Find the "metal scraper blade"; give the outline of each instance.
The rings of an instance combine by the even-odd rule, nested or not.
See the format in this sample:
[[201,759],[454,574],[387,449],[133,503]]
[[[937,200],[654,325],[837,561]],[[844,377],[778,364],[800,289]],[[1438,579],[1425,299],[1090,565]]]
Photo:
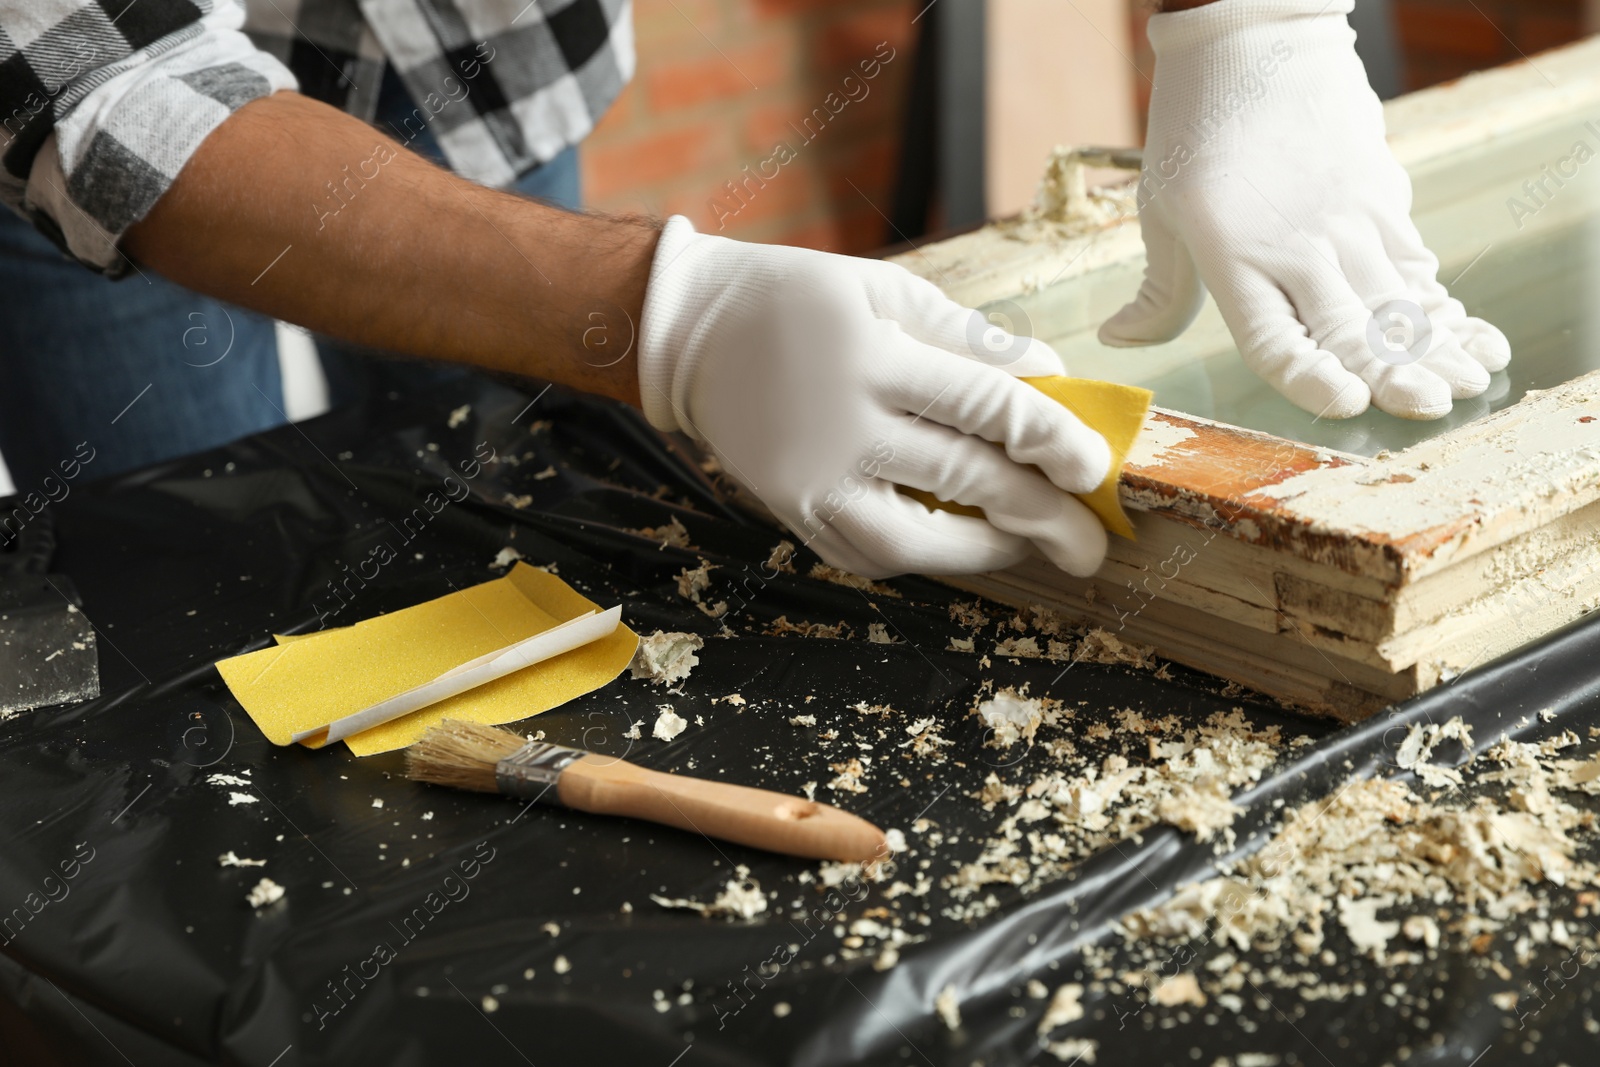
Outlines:
[[89,700],[101,695],[95,630],[76,604],[77,593],[65,576],[15,573],[0,577],[0,720],[33,708]]

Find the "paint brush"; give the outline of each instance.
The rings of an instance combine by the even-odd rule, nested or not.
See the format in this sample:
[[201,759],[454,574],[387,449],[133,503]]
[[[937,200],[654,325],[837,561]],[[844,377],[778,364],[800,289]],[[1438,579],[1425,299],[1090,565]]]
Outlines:
[[460,720],[444,720],[406,750],[406,774],[411,780],[526,799],[591,813],[633,817],[748,846],[804,858],[864,862],[889,856],[884,833],[875,825],[830,805],[771,791],[648,770],[618,758],[524,738],[506,729]]

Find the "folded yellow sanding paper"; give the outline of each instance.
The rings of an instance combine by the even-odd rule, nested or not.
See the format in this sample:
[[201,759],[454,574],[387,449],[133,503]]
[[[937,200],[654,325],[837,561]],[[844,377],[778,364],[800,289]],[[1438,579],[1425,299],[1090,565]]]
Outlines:
[[[275,744],[288,746],[294,733],[324,725],[424,683],[473,658],[504,647],[599,607],[557,577],[519,562],[506,576],[406,609],[317,634],[278,638],[279,645],[217,662],[220,675],[259,728]],[[500,725],[554,708],[615,680],[632,659],[639,639],[627,626],[621,625],[609,636],[345,739],[354,755],[364,756],[408,746],[444,717]]]
[[[1118,496],[1119,478],[1127,457],[1144,424],[1153,396],[1150,390],[1109,382],[1060,376],[1021,379],[1069,409],[1086,425],[1105,436],[1112,455],[1111,468],[1104,482],[1092,492],[1077,496],[1101,521],[1108,531],[1131,540],[1135,534]],[[901,489],[929,507],[981,518],[982,509],[942,501],[923,491]]]

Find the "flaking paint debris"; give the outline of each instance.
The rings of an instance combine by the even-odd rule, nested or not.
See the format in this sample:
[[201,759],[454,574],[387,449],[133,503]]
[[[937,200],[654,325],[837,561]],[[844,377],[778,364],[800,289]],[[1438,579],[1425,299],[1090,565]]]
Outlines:
[[[1025,783],[1004,781],[994,772],[971,797],[986,809],[1006,813],[985,838],[983,851],[944,880],[955,903],[944,911],[948,917],[971,920],[990,914],[999,903],[985,888],[996,883],[1011,884],[1030,892],[1056,879],[1089,855],[1163,822],[1232,841],[1230,792],[1258,780],[1281,754],[1281,737],[1277,727],[1255,729],[1239,710],[1213,714],[1197,727],[1185,728],[1174,718],[1151,719],[1129,708],[1112,714],[1115,731],[1102,719],[1083,725],[1073,709],[1030,704],[1028,698],[1013,692],[1003,714],[995,715],[996,737],[1007,736],[1012,744],[1030,735],[1054,764]],[[1094,760],[1079,754],[1079,742],[1057,728],[1075,725],[1078,738],[1121,743],[1122,750]],[[1039,740],[1038,730],[1049,726],[1050,736]]]
[[740,865],[735,868],[735,873],[711,902],[702,902],[687,898],[671,898],[652,893],[649,899],[663,908],[692,910],[708,917],[724,917],[732,919],[751,919],[767,910],[767,899],[756,880],[751,877],[748,866]]
[[259,909],[277,902],[285,896],[285,888],[267,877],[262,877],[259,881],[247,894],[246,901],[253,908]]
[[[1081,1003],[1084,987],[1081,983],[1066,983],[1057,988],[1044,1014],[1037,1025],[1037,1033],[1042,1039],[1058,1027],[1072,1023],[1084,1017],[1084,1009]],[[1030,984],[1029,995],[1041,1000],[1047,993],[1047,988],[1036,980]]]
[[660,741],[670,742],[682,733],[688,724],[687,720],[676,713],[670,705],[663,705],[658,710],[658,715],[652,730],[652,736]]
[[993,733],[989,743],[998,748],[1007,749],[1020,740],[1031,745],[1047,713],[1059,710],[1059,702],[1043,698],[1032,698],[1027,695],[1027,688],[1020,690],[1007,688],[984,700],[978,702],[973,711]]
[[660,543],[663,549],[669,547],[688,549],[692,547],[688,530],[677,517],[673,515],[668,523],[655,527],[646,527],[628,531],[637,535]]
[[828,789],[850,793],[866,793],[868,789],[861,780],[868,774],[871,765],[870,757],[862,756],[832,763],[829,765],[836,775],[828,784]]
[[670,685],[683,681],[700,662],[696,653],[704,647],[703,639],[698,634],[657,631],[641,639],[630,668],[631,677],[647,679],[658,685]]
[[[1353,781],[1331,795],[1288,809],[1275,835],[1259,852],[1223,867],[1218,875],[1182,888],[1165,902],[1122,917],[1123,953],[1150,960],[1149,975],[1179,946],[1210,939],[1228,950],[1190,973],[1199,994],[1236,1015],[1245,1004],[1238,995],[1247,983],[1296,991],[1307,999],[1341,1000],[1371,992],[1362,980],[1339,981],[1346,970],[1341,941],[1388,972],[1414,966],[1433,953],[1450,952],[1509,981],[1513,975],[1496,957],[1507,949],[1521,967],[1531,966],[1538,945],[1600,951],[1600,936],[1584,918],[1600,905],[1600,895],[1579,888],[1600,884],[1600,867],[1577,857],[1581,841],[1594,841],[1595,814],[1563,800],[1561,793],[1589,793],[1591,761],[1559,758],[1580,740],[1571,730],[1540,742],[1501,741],[1470,759],[1470,731],[1460,719],[1411,727],[1397,749],[1397,765],[1417,773],[1418,784],[1388,777]],[[1432,750],[1447,738],[1461,742],[1463,761],[1442,778],[1429,772]],[[1578,903],[1575,920],[1555,916],[1552,889],[1573,889]],[[1405,993],[1419,1012],[1429,1008],[1431,991],[1425,986]],[[1520,997],[1513,991],[1494,996],[1497,1007],[1514,1014]],[[1110,950],[1097,958],[1109,967]]]
[[[1066,1063],[1094,1063],[1096,1042],[1056,1031],[1070,1028],[1085,999],[1142,985],[1155,1008],[1178,1017],[1203,1005],[1208,1020],[1249,1011],[1248,982],[1290,990],[1307,1000],[1340,999],[1364,992],[1338,970],[1355,950],[1390,968],[1438,951],[1466,951],[1493,968],[1488,939],[1511,930],[1512,919],[1535,919],[1531,931],[1500,943],[1523,959],[1538,943],[1575,944],[1586,924],[1540,916],[1541,886],[1586,884],[1597,876],[1573,856],[1574,835],[1594,821],[1556,796],[1563,791],[1600,795],[1600,758],[1564,758],[1577,737],[1531,746],[1497,745],[1471,769],[1451,753],[1471,743],[1463,724],[1424,725],[1399,758],[1421,783],[1361,783],[1286,813],[1280,835],[1308,823],[1308,810],[1349,850],[1344,868],[1326,859],[1332,840],[1278,848],[1282,881],[1252,894],[1245,860],[1221,877],[1184,888],[1167,904],[1122,918],[1122,943],[1088,947],[1075,982],[1025,987],[1041,1018],[1039,1048]],[[906,828],[890,864],[821,864],[794,879],[818,894],[857,878],[879,887],[862,914],[833,923],[837,947],[818,961],[860,960],[888,970],[934,916],[973,922],[1062,878],[1087,857],[1166,822],[1227,854],[1234,844],[1235,797],[1308,739],[1286,742],[1276,727],[1256,725],[1238,708],[1196,722],[1124,708],[1071,707],[986,681],[969,711],[989,730],[986,760],[999,768],[967,796],[993,816],[978,832],[945,830],[937,806]],[[908,788],[922,769],[947,759],[968,765],[945,741],[923,741],[960,717],[960,707],[922,716],[864,700],[823,723],[815,740],[839,800],[881,788]],[[951,617],[970,632],[958,650],[1052,659],[1066,648],[1069,660],[1166,671],[1147,649],[1106,631],[1073,631],[1045,608],[993,614],[974,602],[951,606]],[[1431,850],[1454,857],[1465,881],[1490,880],[1470,903],[1449,878],[1421,881],[1413,895],[1396,894]],[[1175,976],[1165,967],[1180,947],[1208,935],[1226,950],[1200,968]],[[849,638],[848,627],[781,620],[767,632]],[[1473,777],[1504,786],[1510,801],[1473,805]],[[1228,1064],[1281,1062],[1273,1054],[1241,1053]],[[939,991],[945,1004],[960,1010],[952,987]],[[1396,807],[1387,786],[1400,787],[1405,803]],[[1495,835],[1508,835],[1508,846],[1491,848]],[[1230,924],[1220,934],[1211,928],[1221,916]],[[1421,836],[1394,838],[1407,825]],[[1485,847],[1487,861],[1465,858]],[[940,804],[963,803],[955,792]],[[817,781],[800,788],[814,797]],[[1353,857],[1370,851],[1366,867]]]
[[821,563],[813,564],[809,574],[810,578],[874,594],[898,599],[902,595],[892,588],[879,582]]
[[710,572],[717,568],[706,559],[701,559],[697,568],[686,568],[680,572],[676,579],[676,586],[679,595],[691,601],[702,612],[712,618],[721,618],[729,609],[726,601],[705,602],[701,597],[711,586]]
[[1045,1043],[1044,1048],[1057,1059],[1070,1067],[1077,1064],[1092,1065],[1097,1062],[1098,1041],[1094,1039],[1069,1037],[1058,1041]]
[[267,860],[241,858],[234,851],[230,850],[218,856],[218,865],[224,867],[260,867],[265,866]]
[[767,569],[777,573],[783,573],[794,574],[795,570],[792,562],[796,547],[793,543],[782,539],[771,551],[765,565]]
[[772,636],[782,636],[792,634],[810,638],[835,639],[849,639],[853,630],[843,621],[833,624],[807,621],[791,622],[786,615],[782,615],[772,622],[767,631]]

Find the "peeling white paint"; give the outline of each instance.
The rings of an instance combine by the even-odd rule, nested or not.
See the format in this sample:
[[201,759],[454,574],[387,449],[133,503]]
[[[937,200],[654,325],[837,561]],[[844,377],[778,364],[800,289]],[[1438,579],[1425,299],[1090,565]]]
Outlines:
[[1127,455],[1127,465],[1144,468],[1157,466],[1163,463],[1167,452],[1198,436],[1195,430],[1154,418],[1150,417]]
[[[1531,395],[1514,406],[1375,462],[1305,471],[1254,494],[1280,502],[1282,510],[1309,522],[1314,529],[1339,534],[1372,534],[1398,541],[1464,519],[1476,520],[1471,546],[1478,551],[1530,533],[1600,497],[1600,371]],[[1431,571],[1461,553],[1447,550],[1420,564]]]

